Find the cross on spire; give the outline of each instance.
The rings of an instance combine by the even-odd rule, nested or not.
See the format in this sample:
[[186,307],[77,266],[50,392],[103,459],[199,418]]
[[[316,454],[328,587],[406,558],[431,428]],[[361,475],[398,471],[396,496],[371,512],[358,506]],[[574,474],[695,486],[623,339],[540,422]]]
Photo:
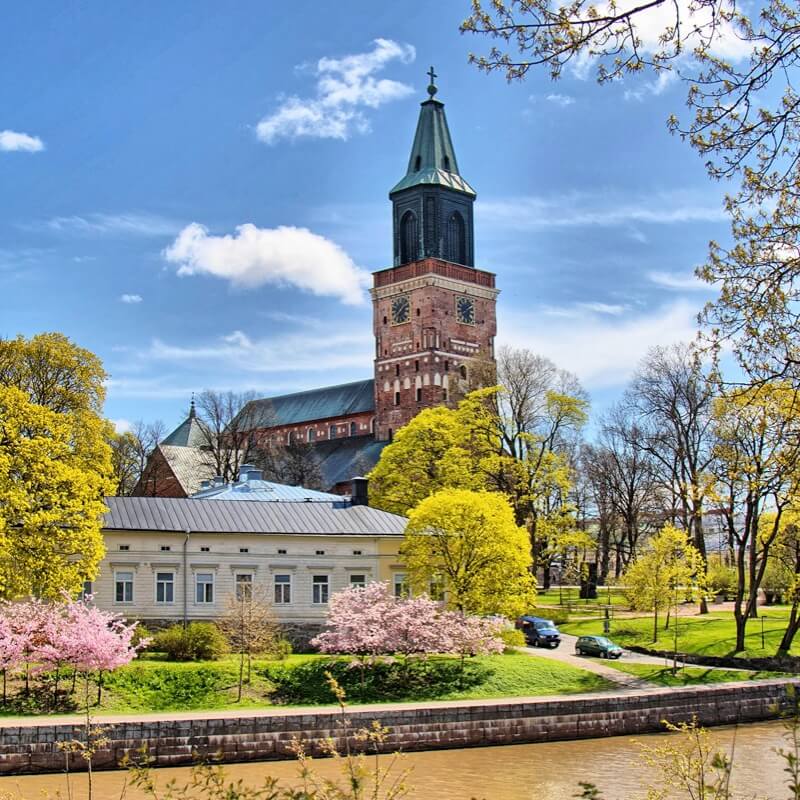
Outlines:
[[437,88],[435,84],[435,79],[439,76],[435,73],[433,65],[426,74],[430,77],[430,83],[427,88],[428,93],[431,100],[437,92]]

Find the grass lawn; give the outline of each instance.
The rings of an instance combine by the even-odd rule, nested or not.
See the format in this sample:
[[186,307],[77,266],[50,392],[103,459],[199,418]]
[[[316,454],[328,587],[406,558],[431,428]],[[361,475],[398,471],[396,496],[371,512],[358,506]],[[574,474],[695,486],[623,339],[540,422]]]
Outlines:
[[142,658],[105,676],[102,704],[94,709],[95,714],[142,713],[164,711],[253,709],[277,705],[286,706],[328,704],[335,702],[325,679],[325,671],[333,672],[347,693],[349,706],[363,702],[449,700],[580,693],[614,688],[613,684],[593,673],[546,659],[512,653],[467,659],[462,672],[459,658],[439,657],[412,661],[408,667],[397,662],[368,667],[364,674],[348,666],[350,659],[308,655],[292,655],[284,661],[255,661],[253,667],[253,681],[245,688],[243,702],[236,703],[238,661],[232,657],[217,661],[177,663],[150,658]]
[[688,667],[678,670],[677,674],[673,674],[671,668],[660,665],[618,662],[607,662],[608,666],[660,686],[669,687],[760,679],[764,678],[781,677],[781,673],[718,669],[711,669],[700,667]]
[[[606,587],[598,587],[598,595],[596,599],[588,600],[581,600],[578,595],[579,591],[578,586],[565,587],[561,590],[557,587],[545,591],[541,590],[537,592],[537,605],[548,606],[556,606],[569,603],[574,608],[576,613],[580,610],[580,606],[585,605],[593,606],[609,604],[609,593]],[[623,593],[618,589],[612,588],[610,592],[610,604],[621,609],[627,609],[629,604]]]
[[[735,655],[735,622],[731,612],[711,613],[707,615],[680,618],[678,632],[678,652],[715,656],[738,655],[744,657],[759,657],[774,656],[783,633],[789,611],[784,607],[767,607],[764,611],[765,648],[761,648],[761,618],[750,620],[747,625],[746,650]],[[652,616],[612,620],[610,637],[622,646],[641,646],[670,652],[674,646],[674,628],[664,629],[663,620],[659,624],[658,640],[653,642],[653,625]],[[562,624],[561,628],[564,632],[576,635],[603,634],[602,621],[585,620]],[[796,655],[800,654],[800,637],[795,640],[791,652]]]

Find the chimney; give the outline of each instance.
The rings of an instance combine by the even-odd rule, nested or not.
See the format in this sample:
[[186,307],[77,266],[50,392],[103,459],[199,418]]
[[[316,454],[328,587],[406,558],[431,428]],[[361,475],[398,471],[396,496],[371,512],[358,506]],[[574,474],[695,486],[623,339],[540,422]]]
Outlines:
[[222,476],[217,475],[213,477],[212,483],[212,487],[220,487],[224,485],[224,480]]
[[364,477],[353,477],[351,481],[351,506],[368,506],[368,479]]
[[243,464],[239,470],[239,478],[240,482],[245,482],[253,480],[263,480],[263,475],[262,470],[256,468],[256,466],[252,464]]

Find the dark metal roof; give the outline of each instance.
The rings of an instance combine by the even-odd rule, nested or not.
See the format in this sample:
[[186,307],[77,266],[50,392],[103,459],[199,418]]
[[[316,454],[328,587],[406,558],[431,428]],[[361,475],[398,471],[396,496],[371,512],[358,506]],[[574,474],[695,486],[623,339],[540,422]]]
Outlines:
[[377,463],[383,448],[390,442],[386,441],[376,441],[372,435],[320,441],[313,444],[313,451],[319,462],[323,485],[330,489],[341,483],[349,482],[354,476],[368,474]]
[[169,446],[192,447],[198,448],[208,444],[207,438],[203,432],[202,425],[195,416],[191,415],[183,422],[163,440],[160,444]]
[[475,197],[476,193],[460,174],[444,110],[444,104],[434,99],[430,99],[422,103],[413,145],[406,175],[390,190],[390,197],[396,193],[418,185],[440,185]]
[[240,415],[244,417],[248,428],[273,427],[338,417],[374,410],[374,379],[369,379],[350,383],[332,386],[252,401],[245,406]]
[[141,497],[108,497],[105,501],[109,509],[104,521],[104,530],[193,532],[202,533],[261,533],[329,535],[403,535],[407,518],[365,506],[351,506],[348,501],[302,503],[195,500],[187,498]]

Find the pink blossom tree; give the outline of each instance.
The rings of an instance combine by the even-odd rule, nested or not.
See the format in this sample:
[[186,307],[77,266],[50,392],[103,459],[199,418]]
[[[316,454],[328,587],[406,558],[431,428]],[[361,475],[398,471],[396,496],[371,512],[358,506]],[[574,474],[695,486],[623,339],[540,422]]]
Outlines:
[[5,706],[7,699],[7,678],[9,673],[13,673],[25,663],[25,656],[28,649],[29,632],[20,625],[13,625],[7,611],[8,603],[3,603],[0,607],[0,669],[2,670],[3,680],[2,700]]

